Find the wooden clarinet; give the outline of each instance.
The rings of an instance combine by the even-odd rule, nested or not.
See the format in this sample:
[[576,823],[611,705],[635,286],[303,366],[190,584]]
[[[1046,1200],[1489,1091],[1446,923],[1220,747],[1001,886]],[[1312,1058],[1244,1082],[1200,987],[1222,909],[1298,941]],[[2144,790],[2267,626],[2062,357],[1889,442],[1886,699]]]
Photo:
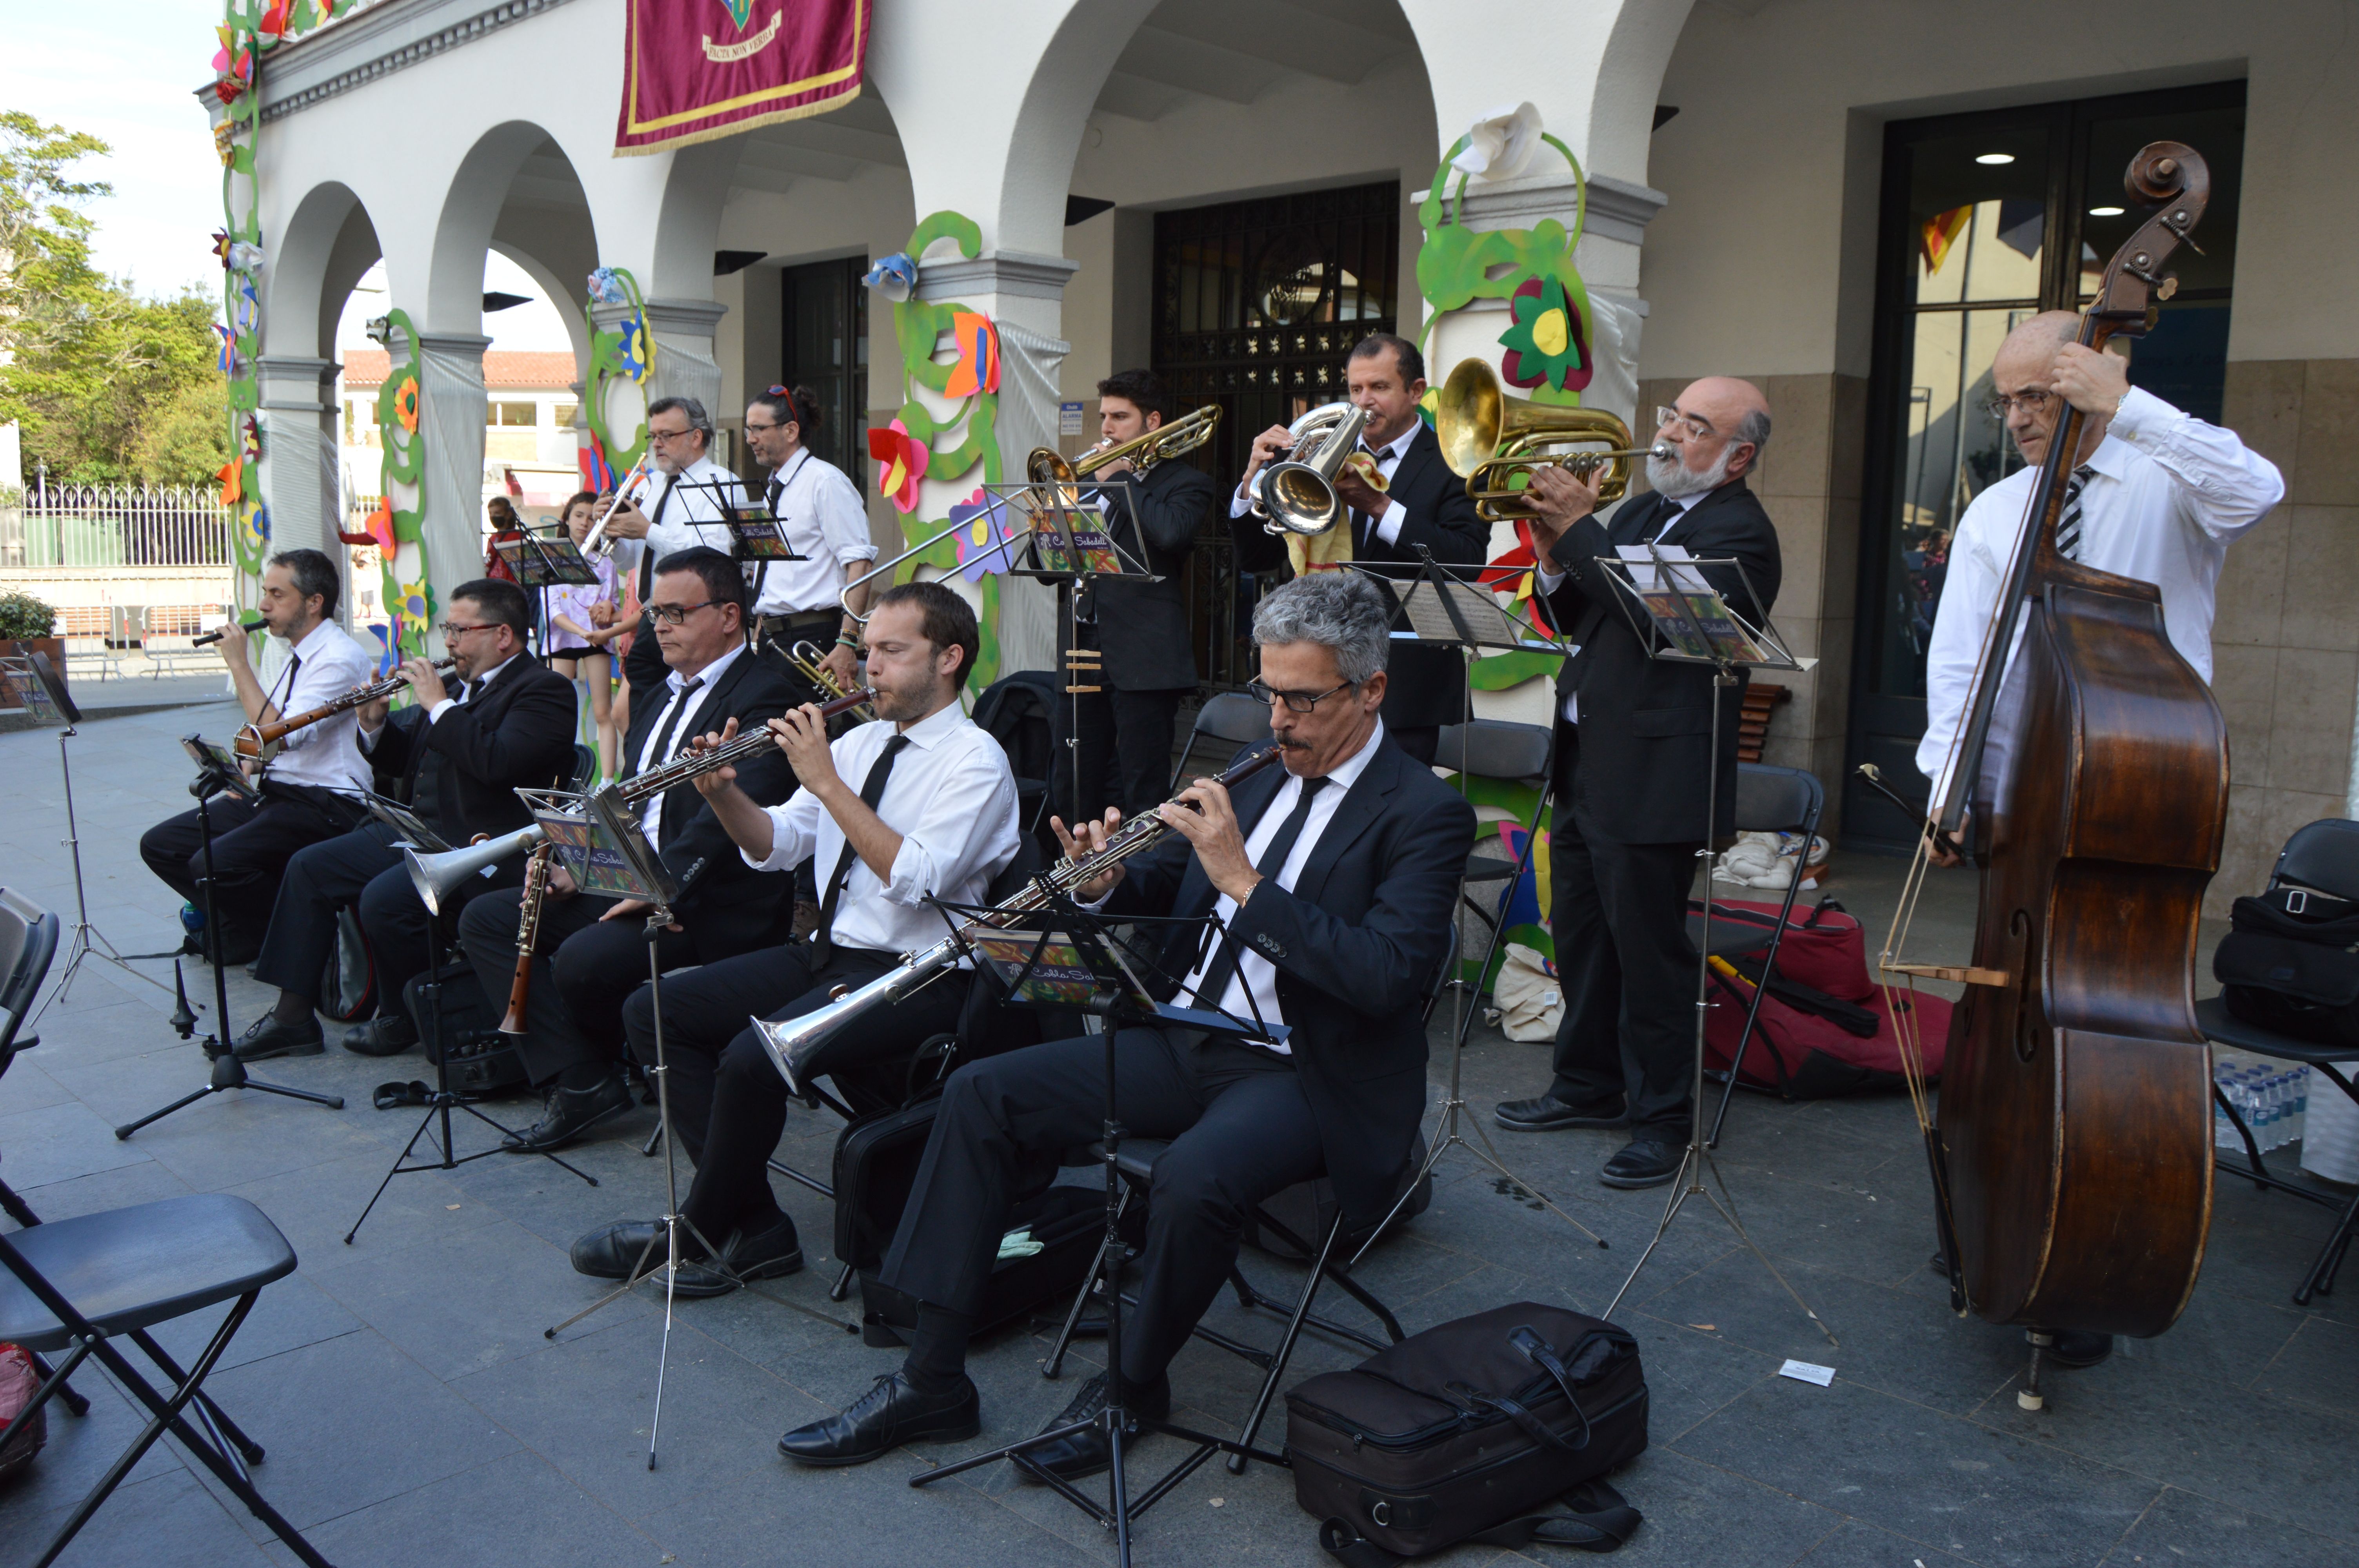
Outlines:
[[544,839],[531,853],[524,885],[517,937],[518,955],[506,1012],[497,1028],[501,1033],[514,1035],[527,1033],[526,1016],[530,983],[530,973],[543,901],[547,893],[552,845]]

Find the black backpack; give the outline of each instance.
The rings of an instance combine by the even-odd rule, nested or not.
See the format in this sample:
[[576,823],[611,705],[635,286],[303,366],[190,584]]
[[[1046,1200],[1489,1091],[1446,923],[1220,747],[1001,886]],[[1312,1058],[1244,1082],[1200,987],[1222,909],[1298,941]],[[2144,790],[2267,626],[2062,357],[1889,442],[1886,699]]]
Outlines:
[[2214,976],[2223,985],[2223,1000],[2229,1012],[2241,1021],[2300,1040],[2344,1047],[2359,1045],[2359,903],[2296,885],[2281,883],[2256,896],[2239,897],[2232,907],[2232,930],[2215,951]]
[[[1395,1556],[1423,1556],[1464,1541],[1513,1547],[1535,1540],[1595,1552],[1613,1551],[1638,1527],[1641,1516],[1602,1479],[1647,1447],[1648,1395],[1635,1338],[1615,1325],[1560,1307],[1527,1302],[1458,1319],[1411,1336],[1347,1370],[1311,1377],[1288,1394],[1287,1444],[1299,1506],[1322,1520],[1321,1545],[1353,1568],[1380,1568]],[[1570,1495],[1582,1511],[1550,1515],[1534,1511]]]

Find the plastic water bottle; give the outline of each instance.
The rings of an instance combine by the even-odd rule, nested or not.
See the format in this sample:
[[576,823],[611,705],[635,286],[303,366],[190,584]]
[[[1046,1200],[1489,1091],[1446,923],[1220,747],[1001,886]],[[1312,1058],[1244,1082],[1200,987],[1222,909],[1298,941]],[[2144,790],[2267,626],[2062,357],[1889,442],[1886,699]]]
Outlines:
[[2288,1131],[2288,1141],[2299,1141],[2303,1139],[2306,1122],[2307,1093],[2310,1074],[2310,1068],[2306,1065],[2290,1073]]

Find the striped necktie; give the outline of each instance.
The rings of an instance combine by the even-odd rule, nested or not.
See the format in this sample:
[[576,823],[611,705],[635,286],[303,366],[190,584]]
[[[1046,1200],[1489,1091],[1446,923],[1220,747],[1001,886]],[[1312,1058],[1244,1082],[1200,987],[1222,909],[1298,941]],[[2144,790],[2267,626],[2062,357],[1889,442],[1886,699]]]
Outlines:
[[2056,546],[2058,554],[2064,558],[2077,560],[2082,542],[2082,500],[2084,484],[2094,472],[2093,466],[2085,463],[2074,469],[2067,488],[2064,503],[2059,524]]

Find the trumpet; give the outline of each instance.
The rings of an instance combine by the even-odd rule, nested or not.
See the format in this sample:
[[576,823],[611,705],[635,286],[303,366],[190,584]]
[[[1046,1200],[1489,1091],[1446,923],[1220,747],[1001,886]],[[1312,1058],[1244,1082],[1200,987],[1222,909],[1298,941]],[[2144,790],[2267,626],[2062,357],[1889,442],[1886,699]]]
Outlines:
[[[756,1017],[751,1021],[767,1054],[793,1093],[802,1095],[815,1057],[842,1030],[876,1008],[899,1001],[951,969],[966,950],[963,936],[954,934],[920,953],[906,955],[894,969],[853,991],[839,986],[825,1007],[777,1023]],[[993,908],[980,924],[1004,929],[1088,883],[1111,867],[1158,843],[1171,829],[1157,812],[1124,822],[1101,849],[1054,865],[1023,891]],[[1278,759],[1283,749],[1275,743],[1239,761],[1216,780],[1232,789]]]
[[1070,461],[1049,447],[1036,448],[1027,457],[1027,472],[1030,483],[1071,486],[1114,461],[1128,460],[1142,477],[1162,461],[1196,449],[1211,438],[1219,425],[1222,411],[1217,405],[1206,405],[1120,445],[1084,453]]
[[[786,654],[789,663],[807,681],[833,698],[841,698],[848,694],[839,680],[824,664],[825,655],[816,644],[807,640],[799,640]],[[872,708],[863,704],[848,710],[862,723],[872,720],[876,717]]]
[[[1667,443],[1635,449],[1628,426],[1608,410],[1542,405],[1507,395],[1486,361],[1472,358],[1460,362],[1446,381],[1438,399],[1436,432],[1447,466],[1467,481],[1467,490],[1484,521],[1525,519],[1537,514],[1516,481],[1540,467],[1559,466],[1584,473],[1603,468],[1600,503],[1618,502],[1626,492],[1634,458],[1670,458],[1673,450]],[[1543,449],[1571,446],[1577,449],[1551,453]]]
[[[388,697],[407,685],[407,676],[397,675],[353,689],[308,712],[262,724],[250,721],[234,734],[233,744],[237,756],[267,762],[277,753],[282,741],[287,735],[380,698]],[[446,673],[455,668],[455,659],[448,657],[432,662],[436,673]]]
[[[1264,468],[1256,477],[1251,491],[1251,509],[1268,533],[1317,536],[1334,527],[1343,512],[1332,481],[1356,451],[1368,418],[1366,410],[1347,402],[1335,402],[1311,409],[1288,426],[1290,456]],[[1364,477],[1375,472],[1381,490],[1381,475],[1371,463],[1360,470]]]
[[650,458],[644,454],[618,484],[614,500],[586,535],[580,547],[584,557],[603,559],[612,556],[615,542],[606,536],[607,524],[613,515],[647,479]]

